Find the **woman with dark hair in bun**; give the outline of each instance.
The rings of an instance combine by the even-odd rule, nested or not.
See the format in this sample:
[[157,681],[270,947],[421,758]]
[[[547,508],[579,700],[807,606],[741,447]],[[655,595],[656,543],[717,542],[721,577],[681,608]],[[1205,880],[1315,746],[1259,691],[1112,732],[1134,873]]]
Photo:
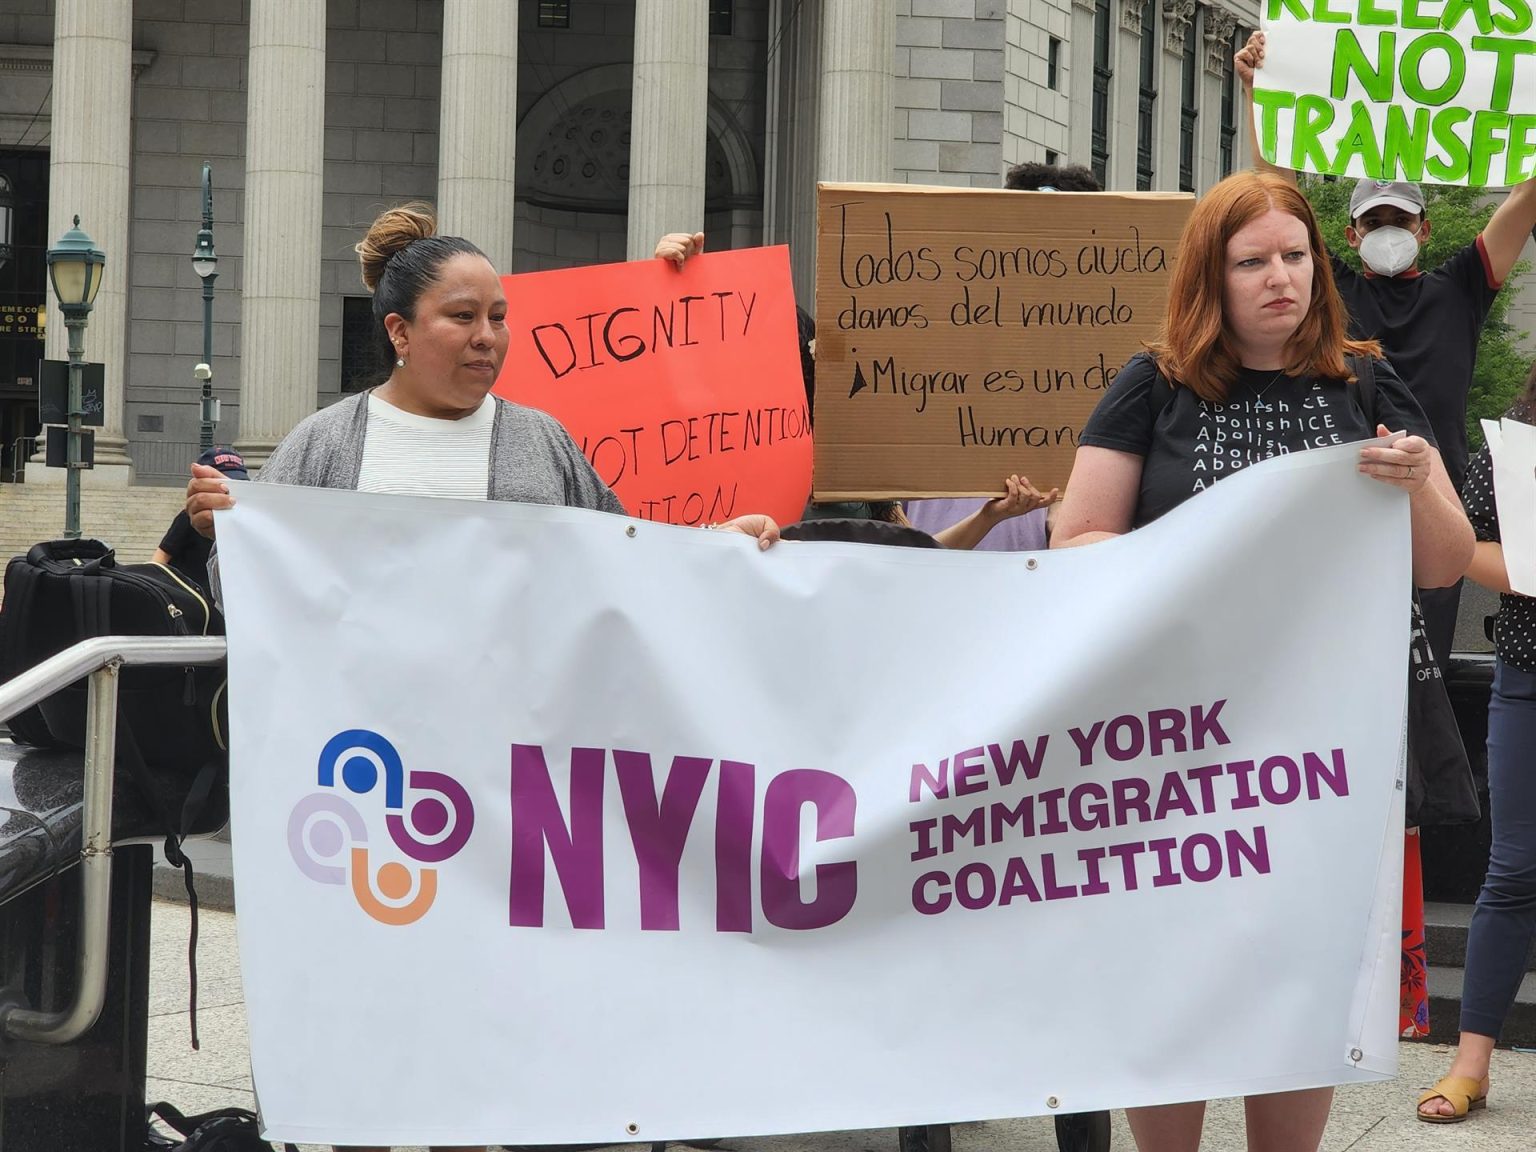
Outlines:
[[[411,495],[501,500],[588,508],[622,514],[622,504],[599,478],[564,428],[550,415],[490,395],[508,348],[507,305],[498,273],[477,246],[462,238],[437,235],[431,207],[415,202],[383,212],[357,246],[364,283],[373,293],[377,339],[392,368],[383,383],[312,414],[283,438],[257,476],[257,481]],[[194,466],[185,507],[195,529],[212,538],[214,512],[234,503],[218,470]],[[777,537],[777,528],[767,516],[741,516],[720,526],[755,536],[765,548]]]
[[[466,239],[437,235],[432,210],[425,204],[409,204],[383,212],[357,246],[364,284],[373,292],[378,344],[392,366],[386,380],[371,390],[346,398],[305,418],[279,443],[256,478],[262,482],[423,496],[500,500],[587,508],[621,514],[625,511],[562,426],[550,415],[490,395],[508,348],[507,305],[499,277],[486,256]],[[185,508],[195,530],[212,539],[214,512],[234,504],[220,471],[194,464]],[[754,536],[765,549],[779,536],[776,524],[766,516],[748,515],[718,526]]]

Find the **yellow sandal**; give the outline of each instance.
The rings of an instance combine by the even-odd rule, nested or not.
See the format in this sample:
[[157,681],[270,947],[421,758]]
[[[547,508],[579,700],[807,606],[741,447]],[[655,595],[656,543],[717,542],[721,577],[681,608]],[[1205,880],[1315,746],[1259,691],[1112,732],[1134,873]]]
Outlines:
[[[1486,1095],[1479,1081],[1468,1077],[1446,1076],[1421,1095],[1416,1106],[1416,1113],[1419,1120],[1428,1123],[1443,1124],[1463,1122],[1470,1111],[1486,1108]],[[1454,1110],[1452,1115],[1425,1113],[1422,1109],[1424,1104],[1436,1099],[1443,1099],[1452,1105]]]

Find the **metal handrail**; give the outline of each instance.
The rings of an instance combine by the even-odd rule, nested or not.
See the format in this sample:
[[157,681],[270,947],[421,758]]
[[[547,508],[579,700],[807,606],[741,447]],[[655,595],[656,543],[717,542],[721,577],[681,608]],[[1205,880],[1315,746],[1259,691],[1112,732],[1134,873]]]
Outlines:
[[[26,461],[35,450],[37,438],[28,436],[19,436],[12,444],[12,483],[18,483],[24,472]],[[21,453],[21,447],[24,442],[32,445],[32,449],[25,454]]]
[[18,989],[0,988],[0,1034],[9,1039],[59,1045],[73,1042],[94,1024],[102,1010],[106,992],[112,855],[111,840],[118,679],[121,666],[160,665],[190,666],[219,663],[227,654],[223,637],[164,638],[119,636],[87,639],[0,685],[0,722],[13,716],[85,676],[89,676],[84,757],[80,917],[75,1003],[55,1013],[29,1007]]

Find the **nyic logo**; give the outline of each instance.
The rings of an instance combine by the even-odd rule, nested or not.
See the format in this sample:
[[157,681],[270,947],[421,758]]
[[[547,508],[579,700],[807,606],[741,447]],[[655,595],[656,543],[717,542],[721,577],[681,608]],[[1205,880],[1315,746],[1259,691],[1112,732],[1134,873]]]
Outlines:
[[[319,883],[349,886],[359,906],[373,919],[388,925],[406,925],[419,919],[429,910],[437,893],[437,870],[434,866],[454,856],[466,845],[474,826],[474,809],[467,792],[456,779],[439,772],[405,771],[399,754],[387,738],[368,729],[351,729],[338,733],[326,743],[318,759],[318,783],[321,789],[296,803],[288,823],[288,844],[293,859],[303,873]],[[391,859],[374,866],[367,821],[343,793],[365,796],[382,790],[385,827],[394,846],[420,868]],[[407,783],[414,797],[406,814]]]

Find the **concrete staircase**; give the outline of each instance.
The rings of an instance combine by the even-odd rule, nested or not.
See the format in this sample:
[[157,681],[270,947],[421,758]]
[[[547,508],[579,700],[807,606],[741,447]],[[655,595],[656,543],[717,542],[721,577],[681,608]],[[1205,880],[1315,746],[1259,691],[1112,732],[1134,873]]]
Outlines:
[[[137,486],[117,489],[86,486],[81,498],[81,524],[83,536],[99,539],[113,547],[124,562],[147,562],[185,499],[181,488]],[[0,564],[14,555],[24,554],[34,543],[63,537],[65,491],[61,485],[0,484]]]
[[[1430,1003],[1431,1042],[1454,1043],[1457,1039],[1468,927],[1472,911],[1471,904],[1425,903],[1425,935]],[[1501,1045],[1520,1048],[1536,1048],[1536,949],[1527,959],[1526,974],[1500,1039]]]

